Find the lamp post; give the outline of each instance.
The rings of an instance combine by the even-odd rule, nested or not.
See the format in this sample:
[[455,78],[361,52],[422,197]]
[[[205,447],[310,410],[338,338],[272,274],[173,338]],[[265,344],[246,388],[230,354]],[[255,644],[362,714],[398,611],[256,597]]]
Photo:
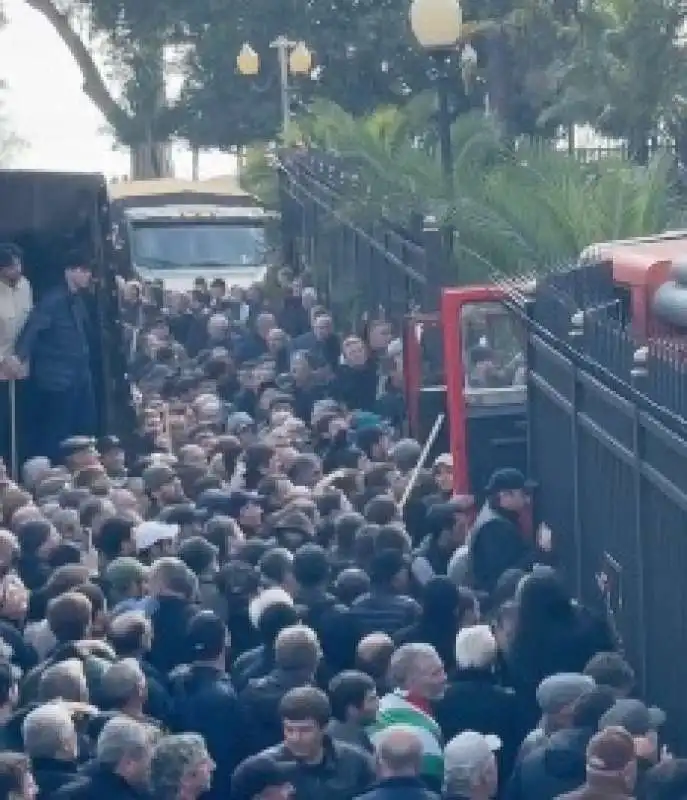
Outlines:
[[[290,96],[289,75],[308,75],[312,68],[312,54],[304,41],[293,41],[284,36],[279,36],[270,44],[270,48],[277,51],[279,67],[280,83],[280,100],[282,120],[282,131],[285,138],[288,131],[291,116],[290,111]],[[244,43],[236,59],[236,66],[240,74],[250,77],[258,75],[260,71],[260,56],[248,43]]]
[[413,0],[410,9],[410,26],[417,41],[434,58],[437,74],[438,120],[441,165],[446,194],[448,198],[453,198],[453,160],[451,142],[449,104],[448,100],[450,85],[448,66],[451,55],[456,51],[462,31],[462,14],[459,0]]

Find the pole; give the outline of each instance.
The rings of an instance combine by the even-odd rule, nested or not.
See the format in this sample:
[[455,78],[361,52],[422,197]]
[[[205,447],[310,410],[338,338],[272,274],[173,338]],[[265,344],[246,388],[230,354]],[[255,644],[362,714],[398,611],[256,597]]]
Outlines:
[[293,43],[289,41],[286,37],[280,36],[271,43],[270,47],[277,50],[279,63],[280,83],[280,99],[282,119],[282,133],[285,139],[288,132],[290,119],[290,107],[289,74],[288,59],[289,51]]
[[435,442],[445,418],[445,413],[440,413],[437,417],[417,462],[410,475],[399,503],[399,509],[403,510],[409,498],[420,472],[423,468],[431,450]]
[[448,55],[442,51],[435,54],[437,72],[438,122],[441,167],[445,192],[448,199],[452,200],[454,196],[453,165],[453,158],[451,140],[451,123],[449,111],[449,102],[450,80],[447,67]]
[[18,481],[20,477],[19,470],[18,448],[17,437],[17,423],[16,414],[17,410],[16,393],[16,380],[9,380],[9,401],[10,423],[10,464],[11,474],[14,480]]

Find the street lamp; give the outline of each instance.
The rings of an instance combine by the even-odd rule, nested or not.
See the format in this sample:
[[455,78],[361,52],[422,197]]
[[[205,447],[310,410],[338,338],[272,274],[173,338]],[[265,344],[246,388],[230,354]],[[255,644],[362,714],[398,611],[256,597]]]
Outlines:
[[[277,51],[279,63],[280,83],[280,96],[282,119],[282,129],[285,136],[287,132],[290,120],[290,98],[289,75],[309,75],[312,68],[312,53],[303,41],[292,41],[281,35],[270,44],[270,48]],[[236,59],[237,71],[244,76],[253,77],[259,74],[260,68],[260,58],[258,53],[253,49],[249,43],[244,43]]]
[[294,75],[299,75],[304,76],[309,75],[312,69],[312,54],[304,41],[299,41],[292,50],[289,57],[289,72]]
[[459,0],[413,0],[410,9],[410,24],[412,32],[419,43],[434,59],[437,72],[438,120],[441,164],[447,197],[453,197],[453,161],[451,143],[449,107],[448,102],[450,82],[447,66],[451,55],[456,51],[462,33],[462,14]]
[[259,73],[260,65],[260,59],[258,54],[248,43],[244,43],[236,59],[237,70],[244,76],[254,76]]

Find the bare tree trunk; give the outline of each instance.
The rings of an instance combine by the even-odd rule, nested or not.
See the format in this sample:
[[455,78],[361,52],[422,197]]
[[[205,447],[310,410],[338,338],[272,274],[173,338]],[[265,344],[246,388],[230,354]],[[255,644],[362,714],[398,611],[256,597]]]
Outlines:
[[157,124],[160,114],[166,107],[164,43],[158,38],[154,37],[139,43],[137,58],[134,62],[135,89],[131,97],[132,107],[135,119],[142,124],[131,145],[131,179],[149,179],[170,177],[174,175],[171,145],[160,132]]
[[130,176],[132,180],[141,180],[170,177],[174,176],[174,171],[170,143],[146,142],[130,148]]
[[197,146],[193,146],[192,151],[192,181],[199,181],[200,163],[200,151]]

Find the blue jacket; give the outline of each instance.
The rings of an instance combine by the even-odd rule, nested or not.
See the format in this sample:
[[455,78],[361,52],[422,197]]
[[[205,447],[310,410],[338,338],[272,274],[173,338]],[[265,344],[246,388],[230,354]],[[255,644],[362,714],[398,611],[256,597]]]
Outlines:
[[206,796],[210,800],[225,800],[229,798],[231,777],[238,764],[251,754],[251,739],[248,733],[249,720],[246,719],[230,680],[226,674],[207,665],[192,664],[179,667],[169,675],[173,706],[172,727],[175,732],[196,732],[204,737],[208,750],[216,765],[212,789]]
[[433,792],[429,791],[422,780],[417,777],[391,777],[377,782],[365,793],[359,796],[356,800],[438,800],[439,796]]
[[39,388],[50,391],[64,391],[84,380],[90,380],[89,322],[87,310],[82,297],[75,293],[69,292],[66,286],[61,286],[44,295],[30,313],[25,325],[18,338],[15,349],[18,358],[29,365],[32,377]]

